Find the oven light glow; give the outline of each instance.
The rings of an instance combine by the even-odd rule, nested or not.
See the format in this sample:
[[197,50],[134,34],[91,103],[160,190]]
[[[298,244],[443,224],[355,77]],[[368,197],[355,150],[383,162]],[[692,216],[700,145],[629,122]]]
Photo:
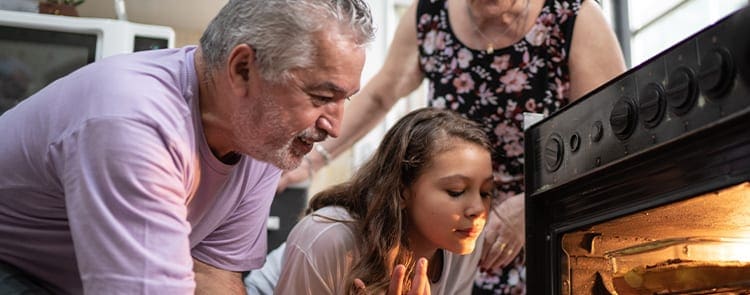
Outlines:
[[733,240],[722,243],[688,244],[683,249],[685,258],[692,260],[711,261],[727,261],[746,262],[750,261],[750,241],[742,239],[743,240]]
[[750,249],[750,243],[745,243],[747,244],[733,245],[728,249],[727,253],[720,253],[720,257],[726,257],[726,260],[746,261],[750,261],[750,251],[747,250]]
[[701,247],[694,249],[694,255],[689,255],[699,259],[704,257],[708,260],[733,261],[750,261],[750,251],[746,250],[750,248],[750,242],[745,244],[738,244],[724,245],[716,247]]

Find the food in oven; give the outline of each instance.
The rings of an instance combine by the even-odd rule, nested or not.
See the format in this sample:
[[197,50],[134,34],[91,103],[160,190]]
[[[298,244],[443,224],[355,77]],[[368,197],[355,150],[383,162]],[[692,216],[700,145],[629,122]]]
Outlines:
[[609,258],[613,273],[612,285],[616,294],[623,295],[646,294],[747,294],[750,290],[750,262],[745,258],[750,241],[744,238],[724,237],[687,237],[667,239],[641,244],[609,252],[604,255]]

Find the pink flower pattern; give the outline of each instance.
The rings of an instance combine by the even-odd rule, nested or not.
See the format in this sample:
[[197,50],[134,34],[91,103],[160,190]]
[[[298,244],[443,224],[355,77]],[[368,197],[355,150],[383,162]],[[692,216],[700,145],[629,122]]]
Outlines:
[[464,93],[468,93],[470,90],[474,88],[474,83],[472,79],[470,74],[467,73],[463,73],[453,80],[453,85],[455,88],[457,93],[461,94]]
[[510,55],[508,54],[504,54],[506,55],[499,56],[495,56],[491,65],[491,68],[498,72],[499,72],[503,71],[507,69],[509,65]]
[[[547,0],[534,25],[518,42],[505,48],[496,49],[491,53],[467,47],[455,37],[449,22],[446,0],[419,0],[417,15],[417,37],[420,67],[429,81],[428,102],[433,107],[452,109],[481,124],[490,138],[494,148],[493,167],[500,198],[523,192],[523,145],[522,112],[551,114],[569,102],[569,69],[567,63],[574,23],[582,0]],[[525,294],[525,262],[521,253],[507,268],[492,270],[477,277],[473,294]]]
[[506,72],[500,79],[500,85],[496,92],[515,93],[523,91],[525,89],[529,89],[530,87],[527,83],[528,76],[523,70],[518,68],[514,68]]

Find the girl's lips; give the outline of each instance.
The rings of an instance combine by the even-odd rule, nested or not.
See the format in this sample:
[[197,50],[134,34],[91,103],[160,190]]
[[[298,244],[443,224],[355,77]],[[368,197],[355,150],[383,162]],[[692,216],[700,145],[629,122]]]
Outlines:
[[456,232],[458,233],[467,236],[471,237],[475,237],[479,235],[481,231],[481,229],[471,227],[473,228],[457,229]]

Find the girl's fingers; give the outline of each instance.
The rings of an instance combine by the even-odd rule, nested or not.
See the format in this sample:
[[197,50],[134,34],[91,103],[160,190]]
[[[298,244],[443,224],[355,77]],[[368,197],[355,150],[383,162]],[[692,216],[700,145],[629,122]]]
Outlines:
[[403,279],[405,275],[405,266],[399,263],[394,269],[392,274],[388,291],[388,295],[401,295],[403,288]]

